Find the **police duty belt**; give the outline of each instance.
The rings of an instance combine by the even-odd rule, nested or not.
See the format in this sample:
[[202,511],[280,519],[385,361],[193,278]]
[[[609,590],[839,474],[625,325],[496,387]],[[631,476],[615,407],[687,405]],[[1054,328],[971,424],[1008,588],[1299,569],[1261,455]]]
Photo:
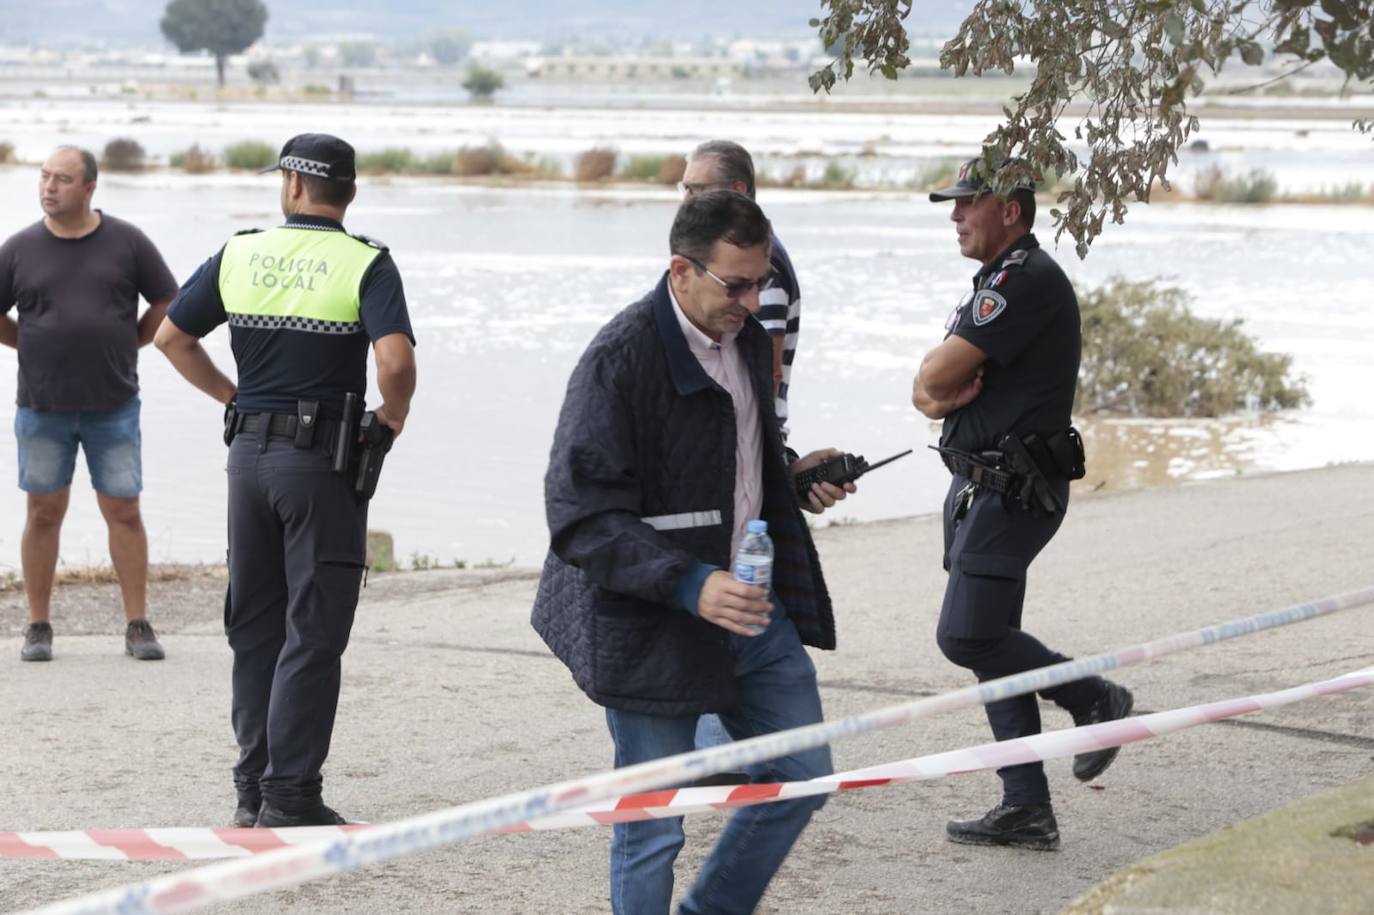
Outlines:
[[1000,495],[1019,498],[1024,488],[1025,477],[1002,467],[1003,454],[999,451],[992,451],[976,453],[948,447],[931,445],[931,449],[937,451],[952,474],[963,477],[979,488]]

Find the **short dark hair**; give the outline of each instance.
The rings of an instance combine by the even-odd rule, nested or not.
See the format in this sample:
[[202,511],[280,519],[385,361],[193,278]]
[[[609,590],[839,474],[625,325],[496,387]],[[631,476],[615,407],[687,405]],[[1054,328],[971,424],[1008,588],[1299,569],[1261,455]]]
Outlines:
[[739,144],[728,140],[712,140],[701,143],[693,151],[689,159],[694,160],[708,156],[716,159],[717,179],[726,183],[742,182],[746,188],[745,194],[751,199],[755,197],[756,185],[754,164],[750,153]]
[[68,144],[57,146],[55,151],[69,151],[77,153],[81,159],[83,167],[83,183],[88,184],[95,182],[98,177],[98,161],[92,152],[84,148]]
[[328,178],[297,172],[301,178],[311,203],[340,208],[345,208],[352,202],[355,192],[355,179]]
[[1028,232],[1033,228],[1036,212],[1036,198],[1033,190],[1023,188],[1015,190],[1008,195],[1008,199],[1017,202],[1020,206],[1020,222]]
[[741,248],[748,248],[769,242],[772,234],[771,224],[755,202],[745,195],[729,190],[717,190],[688,197],[680,206],[671,228],[669,241],[671,253],[707,262],[714,246],[719,241]]

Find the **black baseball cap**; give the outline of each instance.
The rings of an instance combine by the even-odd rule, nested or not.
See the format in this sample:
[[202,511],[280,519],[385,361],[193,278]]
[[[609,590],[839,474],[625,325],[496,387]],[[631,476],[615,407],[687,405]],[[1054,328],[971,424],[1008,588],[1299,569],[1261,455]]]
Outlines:
[[[967,161],[960,166],[957,179],[954,185],[929,193],[930,202],[940,202],[959,198],[974,197],[985,189],[986,181],[978,174],[979,156]],[[1021,178],[1008,190],[1035,190],[1035,182],[1029,178]],[[1007,164],[1017,160],[1008,160]]]
[[260,174],[276,170],[286,170],[319,177],[335,179],[352,179],[356,177],[355,151],[350,144],[332,135],[319,133],[305,133],[293,137],[284,144],[277,164],[261,169]]

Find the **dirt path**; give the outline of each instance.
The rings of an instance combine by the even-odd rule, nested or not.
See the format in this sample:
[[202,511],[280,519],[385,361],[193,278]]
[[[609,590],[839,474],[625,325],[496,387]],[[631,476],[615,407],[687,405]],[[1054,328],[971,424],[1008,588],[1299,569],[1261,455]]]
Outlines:
[[[979,775],[849,793],[822,809],[773,885],[762,911],[784,913],[1051,913],[1121,866],[1295,799],[1369,775],[1374,754],[1374,695],[1355,692],[1129,747],[1095,791],[1076,784],[1063,761],[1049,766],[1064,843],[1057,854],[952,847],[942,837],[946,818],[980,813],[996,799],[995,776]],[[326,775],[326,798],[348,816],[378,822],[599,770],[610,760],[602,712],[580,694],[527,625],[535,573],[505,570],[373,576],[348,653],[339,722]],[[153,605],[170,657],[157,665],[123,658],[113,586],[64,587],[55,603],[57,660],[47,665],[18,663],[21,596],[0,594],[0,771],[0,831],[225,824],[234,806],[228,773],[235,754],[228,722],[229,654],[221,634],[222,580],[210,572],[153,587]],[[1067,653],[1089,654],[1374,583],[1374,464],[1080,498],[1058,537],[1032,570],[1026,627]],[[941,589],[938,517],[822,530],[818,540],[839,615],[839,651],[816,655],[828,716],[836,717],[969,683],[967,675],[941,658],[932,640]],[[222,909],[242,913],[606,912],[606,831],[582,830],[481,840]],[[1374,664],[1374,608],[1365,608],[1125,670],[1118,678],[1136,691],[1140,710],[1152,711],[1298,684]],[[18,909],[175,869],[173,865],[0,860],[0,910]],[[970,710],[835,746],[836,766],[850,768],[988,741],[983,715]],[[679,874],[695,869],[720,821],[694,818]],[[1067,726],[1065,715],[1047,709],[1047,727]]]

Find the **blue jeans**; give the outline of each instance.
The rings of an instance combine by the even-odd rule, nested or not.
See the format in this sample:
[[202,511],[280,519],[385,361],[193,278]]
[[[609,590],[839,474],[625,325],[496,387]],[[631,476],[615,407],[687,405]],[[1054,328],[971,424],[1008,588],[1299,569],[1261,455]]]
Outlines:
[[[730,818],[679,910],[684,915],[753,912],[772,878],[815,811],[824,804],[824,796],[740,808]],[[730,636],[739,693],[739,704],[719,716],[732,738],[742,739],[822,721],[822,713],[814,666],[801,643],[794,625],[777,602],[765,633],[754,637]],[[682,817],[614,825],[610,867],[612,910],[619,915],[667,915],[673,892],[673,864],[684,842]],[[606,709],[606,717],[615,746],[615,766],[620,767],[693,750],[698,716],[666,717]],[[832,773],[829,747],[820,747],[750,767],[756,781],[799,781]]]
[[130,499],[139,495],[142,488],[141,464],[140,399],[136,396],[111,411],[41,411],[22,406],[17,407],[14,426],[18,449],[19,486],[23,491],[34,494],[46,494],[68,488],[72,483],[78,446],[84,451],[93,489],[112,498]]
[[723,745],[732,741],[730,734],[725,728],[719,716],[714,714],[700,716],[695,732],[694,742],[697,749],[705,749],[716,746]]

